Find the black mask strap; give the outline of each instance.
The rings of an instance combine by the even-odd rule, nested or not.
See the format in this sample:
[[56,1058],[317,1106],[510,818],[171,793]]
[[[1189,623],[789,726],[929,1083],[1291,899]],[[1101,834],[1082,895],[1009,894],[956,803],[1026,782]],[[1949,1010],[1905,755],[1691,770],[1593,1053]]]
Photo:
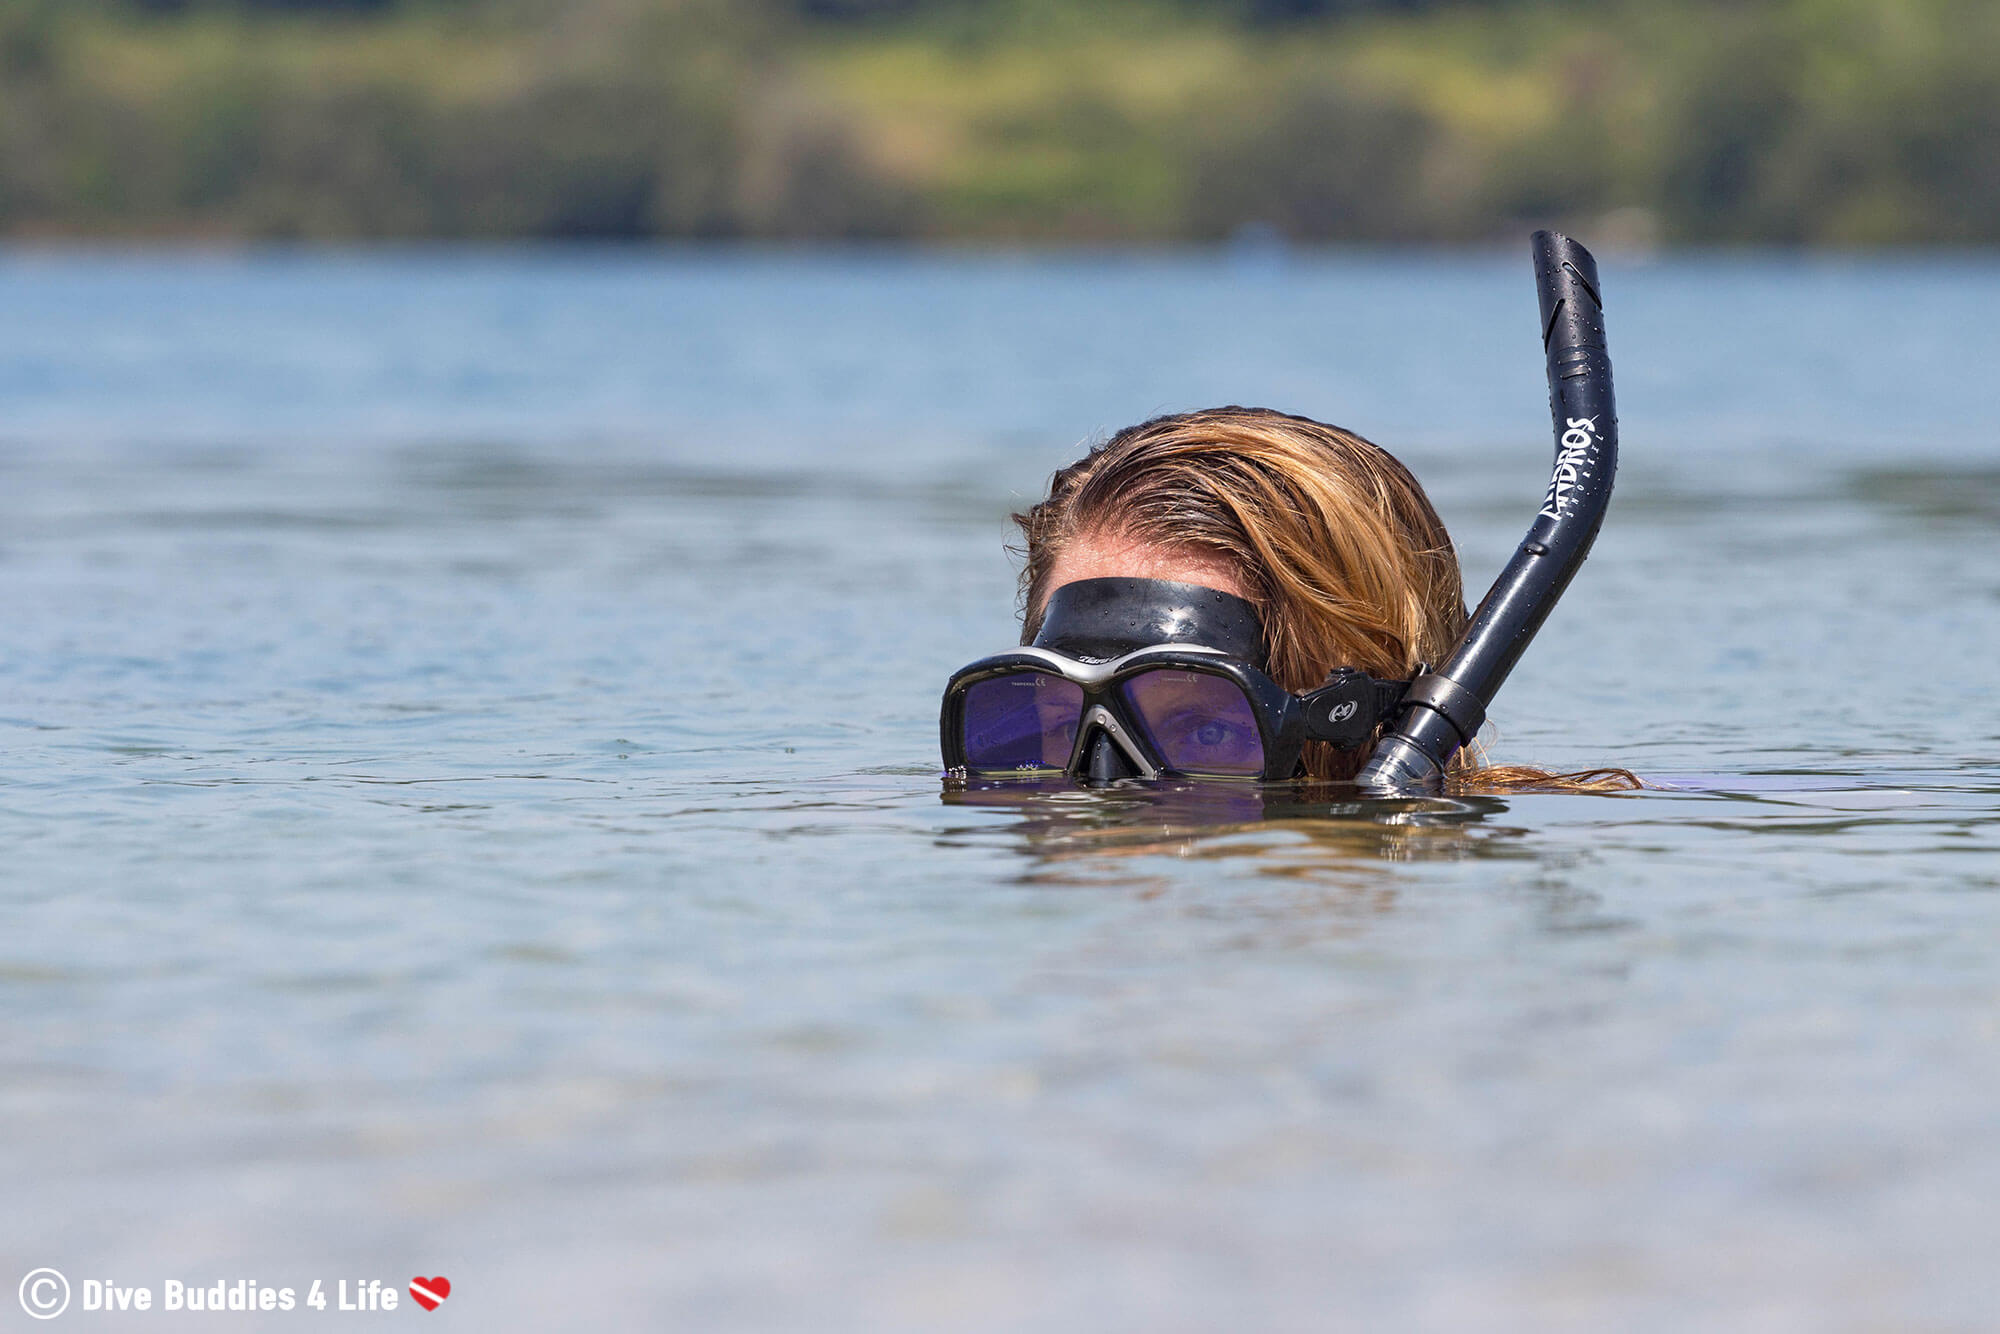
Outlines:
[[1215,649],[1264,670],[1266,661],[1262,627],[1254,607],[1245,599],[1207,587],[1165,580],[1114,577],[1082,580],[1062,585],[1050,596],[1032,645],[1084,661],[1104,662],[1136,650],[1162,644],[1189,644]]

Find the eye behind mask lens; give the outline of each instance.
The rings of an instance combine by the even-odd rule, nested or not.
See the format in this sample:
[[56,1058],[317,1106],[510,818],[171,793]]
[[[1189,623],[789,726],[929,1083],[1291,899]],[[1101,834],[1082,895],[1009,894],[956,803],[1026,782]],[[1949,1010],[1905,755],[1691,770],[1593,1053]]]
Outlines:
[[1156,669],[1134,675],[1119,687],[1127,709],[1167,768],[1193,776],[1257,776],[1264,771],[1265,753],[1254,709],[1239,687],[1228,678],[1208,673],[1173,669]]

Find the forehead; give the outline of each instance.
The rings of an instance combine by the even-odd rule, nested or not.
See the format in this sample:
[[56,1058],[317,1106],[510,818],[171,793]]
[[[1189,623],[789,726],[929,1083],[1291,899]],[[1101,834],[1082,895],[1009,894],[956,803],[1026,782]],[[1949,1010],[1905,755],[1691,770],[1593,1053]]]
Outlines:
[[1242,580],[1232,565],[1214,554],[1144,542],[1120,533],[1080,533],[1060,550],[1050,568],[1046,586],[1049,591],[1080,580],[1098,578],[1147,578],[1199,585],[1241,597],[1247,596]]

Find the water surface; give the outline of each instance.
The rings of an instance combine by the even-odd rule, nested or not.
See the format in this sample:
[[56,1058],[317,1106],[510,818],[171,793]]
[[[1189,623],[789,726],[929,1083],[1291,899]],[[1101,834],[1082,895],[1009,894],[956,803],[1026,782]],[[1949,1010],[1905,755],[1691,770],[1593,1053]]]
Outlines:
[[1495,709],[1498,756],[1559,767],[1626,764],[1666,786],[1643,795],[1367,802],[1240,790],[948,798],[937,779],[935,693],[951,668],[1013,639],[1007,517],[1087,438],[1157,411],[1253,401],[1341,421],[1398,451],[1433,491],[1476,586],[1497,570],[1539,501],[1550,446],[1526,254],[1254,257],[414,251],[330,256],[9,255],[0,260],[0,737],[10,761],[0,787],[0,1260],[134,1283],[449,1275],[455,1319],[474,1328],[1009,1329],[1987,1329],[2000,1224],[2000,728],[1990,683],[2000,635],[1997,263],[1968,259],[1604,261],[1627,462],[1599,548]]

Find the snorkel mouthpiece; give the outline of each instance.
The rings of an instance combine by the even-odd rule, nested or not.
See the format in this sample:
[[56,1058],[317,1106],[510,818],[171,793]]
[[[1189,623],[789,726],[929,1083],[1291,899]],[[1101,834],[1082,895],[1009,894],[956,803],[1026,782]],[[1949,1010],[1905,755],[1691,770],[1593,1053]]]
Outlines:
[[1602,524],[1616,474],[1618,432],[1597,269],[1590,253],[1574,240],[1551,231],[1537,231],[1532,240],[1556,447],[1555,463],[1544,501],[1526,536],[1471,618],[1468,628],[1441,668],[1418,678],[1405,698],[1406,709],[1357,776],[1356,784],[1383,792],[1436,790],[1456,751],[1473,740],[1495,695],[1584,560]]

